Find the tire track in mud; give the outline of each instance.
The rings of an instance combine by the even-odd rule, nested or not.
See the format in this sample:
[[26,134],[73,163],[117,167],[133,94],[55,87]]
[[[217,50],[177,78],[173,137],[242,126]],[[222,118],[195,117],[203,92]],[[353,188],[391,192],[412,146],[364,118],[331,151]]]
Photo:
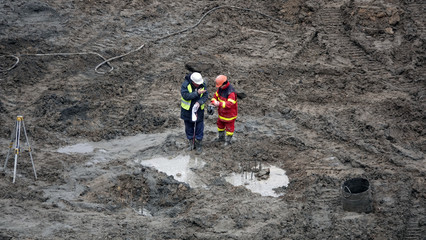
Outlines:
[[[404,240],[421,240],[424,235],[425,232],[420,228],[419,223],[419,217],[417,216],[411,216],[405,225],[406,227],[404,235]],[[418,204],[417,206],[413,206],[413,208],[418,208],[419,206]]]
[[[386,86],[392,86],[389,82],[398,84],[398,86],[392,87],[399,94],[401,94],[399,87],[401,87],[401,81],[387,71],[381,63],[375,60],[361,47],[354,42],[345,32],[343,22],[344,20],[340,8],[335,6],[321,9],[318,14],[318,24],[323,27],[325,34],[319,33],[319,39],[326,47],[332,55],[350,59],[354,68],[352,71],[369,82],[369,84],[385,83]],[[395,97],[387,95],[387,98],[378,99],[375,93],[374,98],[376,101],[375,105],[380,106],[390,100],[389,97]],[[373,148],[370,149],[369,144],[361,142],[357,142],[356,145],[367,150],[373,150],[373,152],[378,152]],[[318,112],[314,115],[312,112],[312,116],[317,116],[323,114],[327,115],[327,113]],[[406,82],[406,86],[412,86],[412,83]],[[360,74],[358,67],[359,68],[363,68]],[[382,117],[386,120],[386,115]],[[405,92],[402,96],[407,95]],[[364,122],[359,119],[360,123]]]
[[323,27],[325,35],[321,34],[320,41],[324,43],[330,53],[337,56],[343,57],[349,59],[356,68],[361,67],[366,67],[368,72],[374,72],[378,70],[382,69],[382,66],[375,61],[370,59],[368,53],[358,46],[346,35],[344,27],[344,19],[341,12],[340,8],[334,7],[328,7],[321,9],[318,13],[318,24]]
[[[409,12],[411,17],[414,22],[415,27],[414,31],[417,33],[420,38],[420,40],[424,42],[426,39],[426,19],[425,15],[426,9],[426,1],[406,0],[406,4],[405,9]],[[423,55],[422,53],[423,59],[417,59],[416,65],[413,70],[415,74],[413,74],[418,82],[424,82],[426,79],[426,67],[424,63],[424,59],[426,55],[423,48],[422,50],[420,45],[417,50],[420,53],[423,49]],[[410,83],[404,83],[403,87],[406,89],[410,89]],[[406,46],[407,48],[401,51],[411,52],[412,50],[408,48],[410,46]],[[424,99],[424,91],[422,97]],[[423,99],[423,104],[425,103]]]
[[319,11],[318,16],[319,24],[323,26],[325,33],[324,37],[320,35],[320,41],[325,45],[329,52],[336,56],[342,57],[349,60],[352,65],[353,76],[357,76],[362,79],[364,79],[368,82],[368,86],[380,84],[384,84],[388,88],[394,89],[398,90],[399,86],[394,88],[392,83],[399,83],[398,78],[388,71],[384,65],[379,61],[375,60],[361,45],[348,36],[350,33],[345,30],[343,14],[339,7],[326,7]]
[[411,13],[411,15],[414,19],[417,29],[417,31],[422,39],[424,40],[426,37],[426,21],[424,16],[426,11],[426,5],[425,1],[419,0],[405,0],[406,6],[405,6],[407,10]]

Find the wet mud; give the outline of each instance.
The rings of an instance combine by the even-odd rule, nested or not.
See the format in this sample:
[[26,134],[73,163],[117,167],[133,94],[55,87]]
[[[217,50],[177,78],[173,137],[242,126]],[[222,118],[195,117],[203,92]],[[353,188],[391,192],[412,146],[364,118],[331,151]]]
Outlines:
[[[0,2],[0,239],[422,239],[426,236],[425,197],[425,7],[424,1],[293,0],[283,1],[106,1],[19,0]],[[188,70],[198,70],[207,79],[210,96],[216,91],[212,80],[219,74],[226,74],[237,90],[248,96],[240,101],[233,145],[225,147],[215,141],[217,114],[206,116],[202,153],[188,152],[180,112],[180,86]],[[345,211],[342,206],[342,183],[353,178],[369,179],[372,209],[369,213]],[[275,168],[259,173],[258,165],[281,168],[289,179],[267,196],[249,189],[249,183],[233,184],[226,180],[236,174],[253,174],[253,181],[268,180]],[[19,153],[16,180],[13,184],[14,151],[4,167],[18,114],[23,115],[37,174],[35,179],[28,151],[23,150]],[[145,162],[179,159],[199,160],[204,163],[171,174]],[[183,179],[185,173],[191,173],[198,185]],[[115,58],[108,63],[100,64],[108,58]]]

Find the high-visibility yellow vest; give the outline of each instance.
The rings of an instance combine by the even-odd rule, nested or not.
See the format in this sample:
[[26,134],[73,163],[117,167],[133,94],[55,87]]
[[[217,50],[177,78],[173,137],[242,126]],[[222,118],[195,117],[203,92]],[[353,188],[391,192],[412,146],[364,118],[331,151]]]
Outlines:
[[[188,101],[186,100],[182,97],[181,98],[181,107],[186,110],[189,110],[191,105],[191,100]],[[192,88],[191,84],[188,84],[187,88],[190,94],[191,92],[192,94]],[[204,109],[204,105],[206,104],[202,104],[201,107],[202,111]],[[204,95],[202,94],[201,93],[200,98]],[[204,90],[204,87],[201,89]]]

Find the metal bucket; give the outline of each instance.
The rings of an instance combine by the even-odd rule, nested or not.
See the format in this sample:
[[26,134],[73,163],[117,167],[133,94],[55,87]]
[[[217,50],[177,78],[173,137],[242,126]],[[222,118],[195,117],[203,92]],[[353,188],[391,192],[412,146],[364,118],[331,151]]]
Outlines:
[[343,183],[342,188],[342,200],[343,210],[353,212],[359,212],[359,213],[363,212],[368,213],[372,211],[372,201],[369,180],[362,178],[355,178],[347,180]]

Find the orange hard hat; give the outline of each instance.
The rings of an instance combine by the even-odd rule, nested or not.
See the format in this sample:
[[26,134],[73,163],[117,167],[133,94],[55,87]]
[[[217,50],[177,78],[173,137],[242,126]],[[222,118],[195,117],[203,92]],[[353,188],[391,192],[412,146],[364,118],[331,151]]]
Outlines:
[[227,77],[224,75],[220,75],[218,76],[217,76],[215,80],[216,86],[216,87],[220,87],[227,81]]

